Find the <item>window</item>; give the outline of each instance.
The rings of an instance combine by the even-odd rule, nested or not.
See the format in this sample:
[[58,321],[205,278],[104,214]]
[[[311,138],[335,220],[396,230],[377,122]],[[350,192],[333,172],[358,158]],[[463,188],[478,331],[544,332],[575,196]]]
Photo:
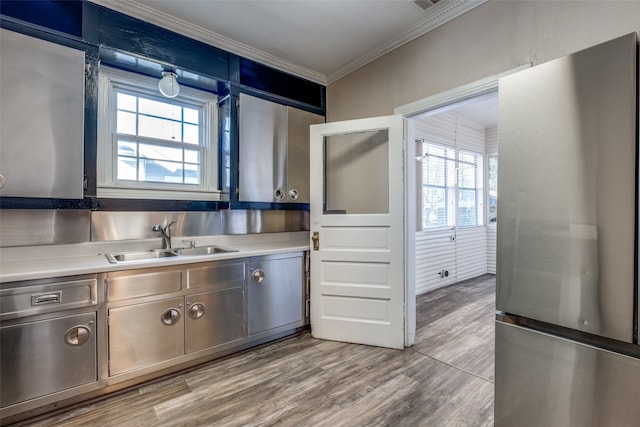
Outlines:
[[98,178],[98,197],[105,197],[206,200],[217,200],[220,196],[217,186],[217,157],[215,111],[215,95],[206,92],[183,87],[179,96],[171,99],[161,96],[157,88],[158,80],[135,74],[103,67],[100,71],[99,105]]
[[422,193],[423,201],[423,228],[462,227],[480,226],[484,224],[483,158],[481,154],[431,143],[423,142],[423,189]]
[[451,227],[455,226],[455,149],[427,143],[423,143],[423,152],[424,156],[423,163],[423,228]]
[[493,223],[497,222],[497,217],[498,177],[498,159],[497,155],[493,154],[488,156],[488,219],[489,223]]
[[484,225],[484,205],[483,200],[484,196],[483,187],[484,174],[483,170],[483,156],[479,154],[467,151],[459,150],[458,153],[458,227],[468,227]]

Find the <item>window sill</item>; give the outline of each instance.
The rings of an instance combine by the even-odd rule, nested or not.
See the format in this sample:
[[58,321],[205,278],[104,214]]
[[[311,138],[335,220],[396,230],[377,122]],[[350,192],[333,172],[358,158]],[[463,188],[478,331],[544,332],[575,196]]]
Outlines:
[[168,190],[144,189],[129,189],[115,188],[97,187],[97,197],[101,198],[126,199],[178,200],[211,201],[215,201],[228,200],[228,194],[219,190],[205,191],[190,191]]

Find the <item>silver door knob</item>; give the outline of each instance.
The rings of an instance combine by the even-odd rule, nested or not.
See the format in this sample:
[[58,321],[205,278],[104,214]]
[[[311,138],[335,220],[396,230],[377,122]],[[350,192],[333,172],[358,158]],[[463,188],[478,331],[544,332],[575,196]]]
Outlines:
[[66,331],[64,337],[64,341],[67,345],[74,346],[79,346],[85,343],[89,340],[91,334],[91,330],[87,327],[83,325],[78,325],[80,326],[75,326]]
[[205,305],[202,303],[193,303],[189,308],[188,313],[190,318],[194,319],[198,319],[205,315]]
[[161,322],[166,325],[172,325],[177,324],[180,318],[180,314],[179,310],[173,308],[165,311],[161,316]]
[[274,197],[277,201],[281,201],[284,200],[285,196],[285,192],[284,190],[280,188],[276,188],[274,191]]
[[299,193],[297,189],[290,189],[289,192],[289,198],[294,201],[298,199],[299,197]]
[[257,269],[252,272],[252,279],[254,282],[259,284],[263,282],[264,280],[264,271],[261,269]]

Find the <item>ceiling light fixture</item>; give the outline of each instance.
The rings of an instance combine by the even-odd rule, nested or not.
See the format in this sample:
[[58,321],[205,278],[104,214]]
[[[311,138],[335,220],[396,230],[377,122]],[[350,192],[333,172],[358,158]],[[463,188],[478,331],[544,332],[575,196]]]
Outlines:
[[163,77],[161,79],[158,84],[159,91],[166,97],[170,98],[174,98],[178,95],[180,91],[180,87],[177,81],[177,74],[173,72],[169,71],[163,71],[162,73]]

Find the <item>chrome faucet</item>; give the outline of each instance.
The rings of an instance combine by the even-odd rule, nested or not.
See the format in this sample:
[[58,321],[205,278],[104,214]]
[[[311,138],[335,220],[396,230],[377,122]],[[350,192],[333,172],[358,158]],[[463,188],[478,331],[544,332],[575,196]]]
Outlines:
[[152,228],[153,231],[160,232],[161,236],[163,240],[163,249],[170,249],[171,247],[171,228],[170,228],[174,223],[175,225],[175,221],[170,222],[166,227],[163,227],[159,224],[154,225]]

